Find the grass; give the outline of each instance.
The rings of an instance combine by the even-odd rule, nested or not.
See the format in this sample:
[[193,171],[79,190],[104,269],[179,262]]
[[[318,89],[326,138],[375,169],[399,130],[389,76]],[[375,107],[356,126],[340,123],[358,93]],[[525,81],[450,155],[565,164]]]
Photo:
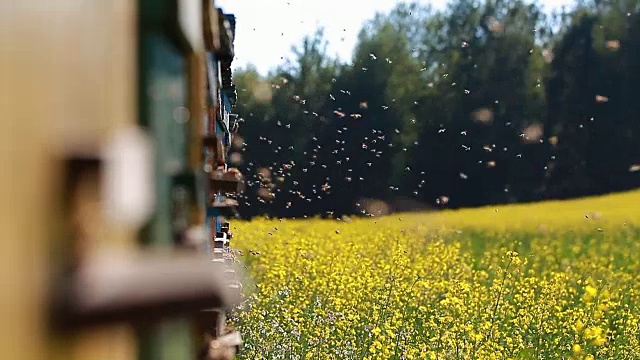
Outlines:
[[302,220],[263,220],[239,223],[234,246],[241,249],[251,282],[247,282],[248,300],[233,319],[245,341],[242,359],[506,359],[638,359],[640,353],[640,191],[577,200],[429,213],[397,214],[379,218],[333,221],[316,219]]

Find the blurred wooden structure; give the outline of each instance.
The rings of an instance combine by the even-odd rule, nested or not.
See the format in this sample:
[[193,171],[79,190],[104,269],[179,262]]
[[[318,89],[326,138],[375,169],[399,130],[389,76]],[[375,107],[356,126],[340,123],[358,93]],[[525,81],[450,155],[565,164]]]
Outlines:
[[[201,144],[205,99],[205,38],[211,37],[203,28],[203,17],[213,2],[198,0],[128,1],[28,0],[0,2],[0,112],[4,127],[0,134],[0,280],[0,342],[2,359],[194,359],[199,346],[194,325],[203,308],[222,308],[238,302],[238,294],[222,291],[226,280],[202,253],[186,252],[174,255],[175,238],[205,223],[205,210],[197,207],[198,198],[193,193],[176,221],[176,201],[172,200],[173,184],[201,168]],[[181,33],[181,53],[152,27],[170,27],[169,32]],[[155,145],[139,131],[140,125],[150,133]],[[166,15],[176,15],[176,23],[166,23]],[[158,253],[149,251],[150,244],[160,249]],[[124,190],[123,181],[134,185]]]

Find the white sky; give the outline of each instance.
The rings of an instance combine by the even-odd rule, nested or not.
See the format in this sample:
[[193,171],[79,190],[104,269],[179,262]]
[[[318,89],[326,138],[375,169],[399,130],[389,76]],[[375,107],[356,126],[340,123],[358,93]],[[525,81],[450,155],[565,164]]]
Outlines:
[[[291,55],[291,46],[300,44],[302,38],[306,35],[314,32],[319,25],[324,27],[331,55],[336,55],[342,60],[350,59],[356,42],[356,37],[364,22],[372,18],[376,12],[388,12],[400,1],[396,0],[216,0],[215,4],[225,12],[235,14],[237,20],[234,67],[244,66],[249,63],[254,64],[262,74],[266,74],[268,70],[280,64]],[[541,0],[547,11],[572,4],[574,0]],[[419,0],[420,3],[430,3],[435,7],[441,9],[446,5],[447,0]]]

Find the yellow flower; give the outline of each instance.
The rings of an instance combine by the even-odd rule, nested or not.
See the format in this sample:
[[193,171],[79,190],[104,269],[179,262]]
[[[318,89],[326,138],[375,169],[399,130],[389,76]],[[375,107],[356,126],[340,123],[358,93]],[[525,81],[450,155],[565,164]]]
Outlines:
[[602,337],[600,336],[596,338],[592,341],[593,345],[598,346],[603,345],[607,341],[606,337]]
[[591,339],[595,338],[600,337],[603,331],[600,327],[590,327],[585,330],[585,336],[587,339]]
[[573,347],[573,352],[576,354],[580,354],[582,351],[582,349],[580,345],[578,344],[574,344]]

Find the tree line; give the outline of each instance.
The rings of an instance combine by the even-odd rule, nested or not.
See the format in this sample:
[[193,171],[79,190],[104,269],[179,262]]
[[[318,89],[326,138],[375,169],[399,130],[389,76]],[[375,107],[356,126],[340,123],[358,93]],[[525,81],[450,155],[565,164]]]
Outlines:
[[294,57],[262,77],[251,65],[234,73],[239,99],[237,111],[242,119],[239,135],[243,143],[242,158],[235,159],[247,178],[247,190],[241,201],[241,213],[247,217],[264,214],[283,217],[369,213],[440,207],[451,208],[566,198],[630,189],[640,185],[640,91],[640,0],[585,0],[557,13],[546,13],[539,3],[516,0],[452,0],[444,11],[413,3],[401,3],[388,13],[378,14],[361,28],[352,60],[345,63],[329,56],[322,30],[305,38],[294,50]]

